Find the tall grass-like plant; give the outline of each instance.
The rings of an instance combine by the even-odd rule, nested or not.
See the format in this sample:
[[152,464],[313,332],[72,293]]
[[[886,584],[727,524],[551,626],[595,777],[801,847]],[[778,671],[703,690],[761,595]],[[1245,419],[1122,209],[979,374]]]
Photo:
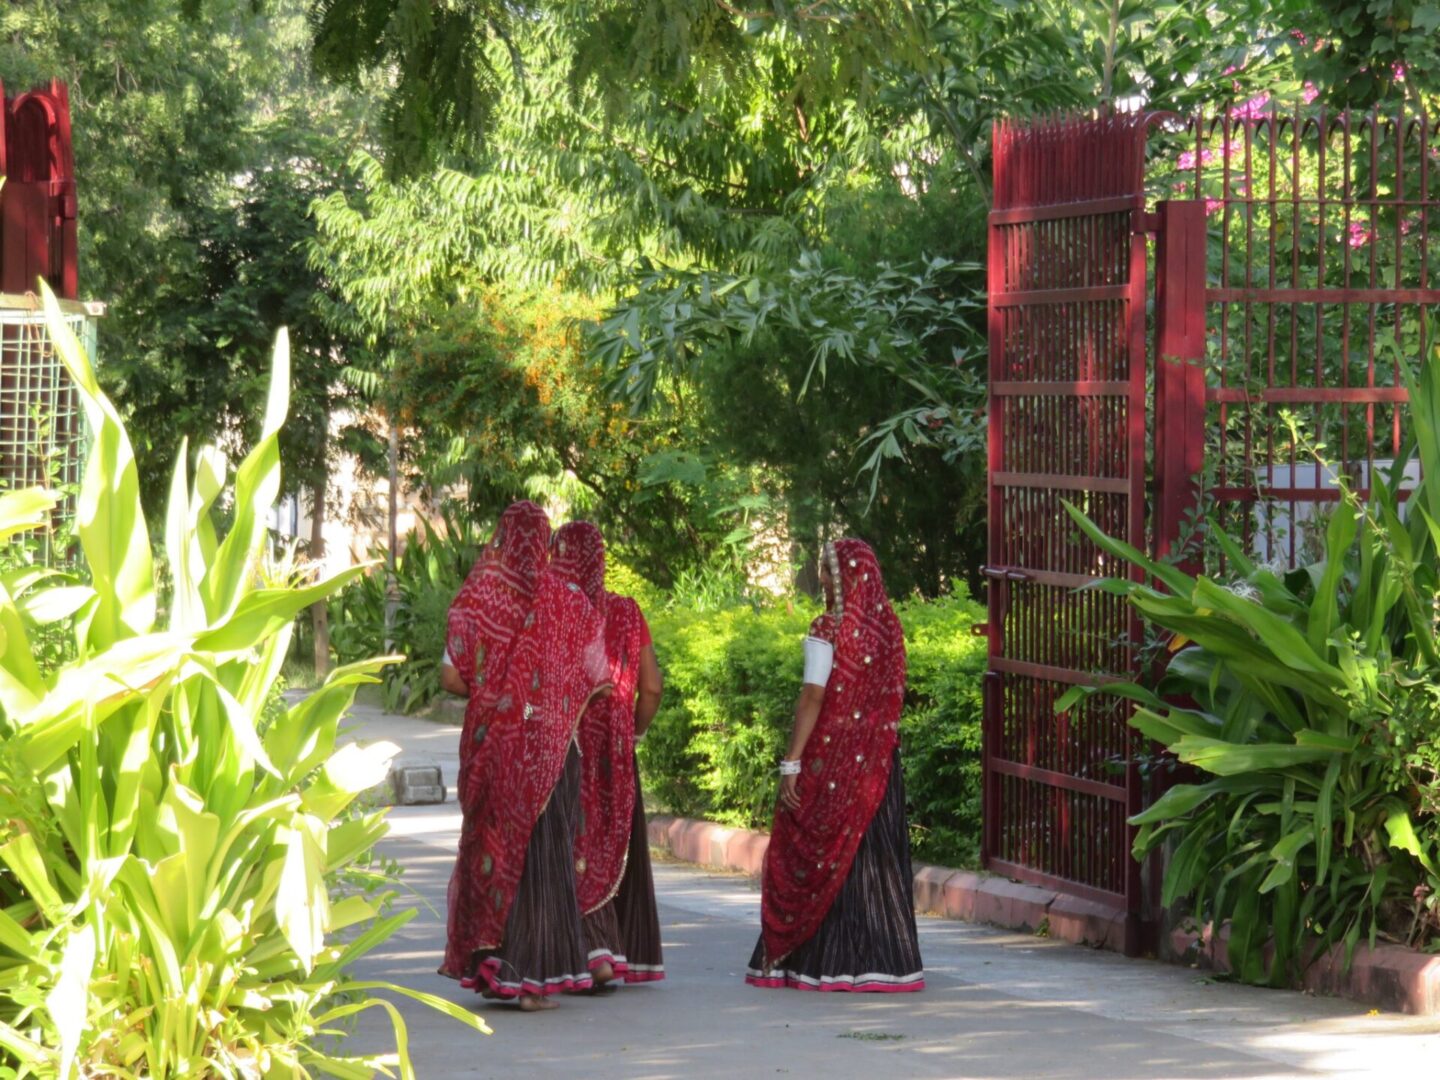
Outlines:
[[1326,949],[1343,944],[1347,961],[1357,943],[1383,935],[1417,944],[1437,932],[1436,893],[1440,888],[1440,820],[1436,816],[1434,778],[1413,767],[1415,746],[1440,738],[1440,712],[1433,689],[1440,681],[1437,594],[1440,582],[1440,362],[1440,358],[1407,375],[1413,442],[1425,476],[1402,514],[1397,469],[1388,484],[1377,476],[1368,502],[1345,490],[1326,523],[1322,560],[1288,572],[1257,564],[1230,539],[1214,530],[1234,580],[1189,576],[1105,535],[1075,507],[1067,508],[1079,527],[1109,555],[1142,568],[1158,586],[1113,579],[1103,586],[1126,595],[1150,623],[1171,635],[1172,658],[1155,691],[1135,683],[1070,693],[1056,707],[1066,709],[1084,692],[1118,693],[1139,702],[1130,723],[1209,779],[1175,785],[1137,818],[1136,857],[1173,842],[1164,877],[1163,903],[1187,900],[1194,917],[1217,926],[1229,922],[1229,959],[1241,979],[1283,985]]
[[388,668],[383,675],[383,699],[387,708],[414,712],[428,704],[440,693],[439,671],[446,646],[448,609],[487,540],[476,521],[462,511],[451,509],[442,515],[440,529],[425,520],[407,536],[405,547],[395,560],[393,607],[387,594],[389,574],[379,567],[345,587],[330,600],[331,643],[342,664],[386,650],[402,654],[402,661]]
[[[385,777],[393,746],[337,746],[338,725],[358,686],[373,682],[389,657],[341,667],[307,699],[286,709],[274,691],[296,614],[357,576],[354,569],[316,584],[298,584],[273,569],[265,521],[281,485],[277,435],[287,410],[288,355],[284,335],[279,339],[261,439],[238,468],[227,500],[227,464],[215,449],[179,455],[164,529],[172,590],[167,610],[158,610],[154,560],[139,499],[135,459],[123,427],[47,291],[50,332],[83,399],[92,440],[78,505],[77,533],[87,572],[78,583],[23,565],[0,574],[0,1057],[3,1075],[150,1077],[370,1076],[382,1069],[413,1077],[402,1017],[376,990],[411,995],[483,1031],[480,1019],[441,998],[348,977],[347,968],[401,927],[411,913],[383,915],[377,897],[342,885],[386,830],[383,816],[354,809],[355,796]],[[390,1013],[398,1051],[380,1057],[346,1057],[336,1036],[348,1018],[375,1007]],[[55,496],[34,488],[0,496],[0,541],[43,526]],[[30,643],[41,626],[70,634],[74,657],[49,672],[36,663]],[[233,524],[222,538],[211,511],[228,500]]]

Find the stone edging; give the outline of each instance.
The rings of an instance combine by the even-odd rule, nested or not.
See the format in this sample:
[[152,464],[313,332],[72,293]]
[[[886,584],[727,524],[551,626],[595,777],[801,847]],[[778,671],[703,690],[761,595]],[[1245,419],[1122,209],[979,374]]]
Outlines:
[[[1391,943],[1380,943],[1373,947],[1366,944],[1358,945],[1348,971],[1343,962],[1343,946],[1334,947],[1307,968],[1301,985],[1306,992],[1345,998],[1390,1011],[1423,1016],[1440,1016],[1440,955],[1424,953]],[[1169,959],[1219,972],[1231,971],[1228,955],[1229,924],[1225,925],[1217,936],[1208,925],[1203,931],[1195,929],[1193,923],[1172,931],[1168,937]]]
[[[914,900],[916,911],[1046,935],[1062,941],[1118,951],[1123,948],[1123,923],[1109,907],[982,872],[956,870],[941,866],[916,865],[913,880]],[[759,877],[770,838],[767,833],[667,815],[651,815],[648,825],[648,842],[681,860],[717,869],[738,871]]]
[[[1045,933],[1049,938],[1119,952],[1124,946],[1123,918],[1104,905],[982,872],[918,864],[913,879],[915,910],[965,921],[986,923],[1008,929]],[[1440,1015],[1440,955],[1425,954],[1389,943],[1358,947],[1348,973],[1335,950],[1307,970],[1303,989],[1415,1015]],[[648,842],[678,859],[708,867],[760,876],[769,839],[768,833],[666,815],[648,817]],[[1228,926],[1217,939],[1189,930],[1174,930],[1166,940],[1168,959],[1220,971],[1229,970],[1225,948]]]

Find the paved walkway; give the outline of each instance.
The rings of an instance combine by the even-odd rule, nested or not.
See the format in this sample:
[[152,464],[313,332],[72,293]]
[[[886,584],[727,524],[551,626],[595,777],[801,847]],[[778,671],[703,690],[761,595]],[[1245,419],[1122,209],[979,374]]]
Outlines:
[[[427,1009],[398,1001],[410,1027],[413,1058],[420,1077],[622,1077],[632,1080],[691,1077],[963,1078],[1034,1077],[1048,1080],[1433,1075],[1440,1058],[1440,1021],[1373,1015],[1349,1003],[1220,983],[1193,971],[927,916],[919,921],[928,988],[919,995],[856,995],[763,991],[743,985],[742,974],[758,932],[758,894],[748,881],[676,864],[656,864],[656,877],[669,978],[659,984],[623,988],[606,997],[564,999],[553,1012],[531,1015],[476,998],[434,973],[442,953],[444,897],[460,825],[453,801],[438,808],[396,808],[384,852],[405,866],[405,883],[417,892],[400,903],[422,906],[421,914],[364,964],[363,973],[474,1005],[495,1031],[488,1037],[469,1032]],[[453,786],[458,728],[356,708],[356,737],[395,740],[409,756],[430,756]],[[391,1045],[388,1025],[369,1020],[350,1040],[351,1052],[378,1052]]]

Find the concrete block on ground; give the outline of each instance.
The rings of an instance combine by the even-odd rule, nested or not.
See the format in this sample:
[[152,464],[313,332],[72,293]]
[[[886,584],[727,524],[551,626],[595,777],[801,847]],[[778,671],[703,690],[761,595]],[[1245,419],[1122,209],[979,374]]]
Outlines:
[[983,882],[976,894],[975,907],[975,919],[1006,928],[1034,931],[1044,923],[1050,905],[1058,895],[1054,891],[999,878],[990,878]]
[[389,780],[393,793],[393,802],[397,805],[423,805],[443,803],[447,794],[439,765],[430,763],[412,763],[398,762],[391,767]]
[[915,910],[919,912],[934,913],[942,912],[944,908],[944,888],[946,881],[957,873],[952,868],[922,864],[913,874],[913,893]]
[[977,898],[980,888],[987,876],[973,871],[958,871],[946,880],[943,887],[942,908],[943,914],[949,918],[975,922]]
[[1125,913],[1111,906],[1061,893],[1056,896],[1046,912],[1050,936],[1057,940],[1123,952],[1125,943]]

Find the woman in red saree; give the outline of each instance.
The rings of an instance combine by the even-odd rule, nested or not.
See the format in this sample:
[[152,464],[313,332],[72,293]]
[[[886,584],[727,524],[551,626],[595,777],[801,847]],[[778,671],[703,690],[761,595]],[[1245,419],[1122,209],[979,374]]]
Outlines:
[[607,689],[602,623],[576,582],[545,565],[550,526],[537,506],[519,502],[505,511],[494,537],[452,606],[447,650],[451,671],[441,674],[446,686],[463,685],[469,696],[461,753],[462,837],[450,888],[446,955],[441,971],[491,996],[516,1000],[527,1010],[550,1007],[549,994],[590,986],[578,916],[572,856],[579,792],[579,757],[575,742],[577,723],[591,697]]
[[663,686],[648,627],[635,600],[606,591],[604,543],[600,530],[589,522],[571,522],[556,532],[552,548],[552,564],[574,578],[603,619],[611,694],[593,700],[581,720],[579,738],[582,766],[580,823],[575,846],[578,895],[590,971],[598,985],[620,977],[628,982],[656,981],[665,977],[635,745],[659,707]]
[[812,990],[901,992],[923,990],[924,980],[912,903],[912,880],[899,745],[899,723],[905,687],[906,667],[902,628],[888,600],[874,552],[861,540],[845,539],[826,545],[820,563],[828,610],[813,622],[806,643],[805,677],[788,754],[781,766],[781,791],[763,872],[762,932],[745,977],[751,985]]

